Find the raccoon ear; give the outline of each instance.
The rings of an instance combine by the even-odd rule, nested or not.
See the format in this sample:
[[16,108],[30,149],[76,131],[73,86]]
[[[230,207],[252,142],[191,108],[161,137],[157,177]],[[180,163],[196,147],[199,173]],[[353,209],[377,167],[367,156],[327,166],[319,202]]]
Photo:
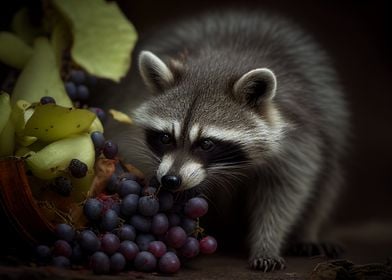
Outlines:
[[162,92],[164,90],[168,88],[172,85],[174,80],[174,76],[172,72],[169,68],[163,61],[150,51],[142,51],[139,57],[139,70],[142,77],[145,83],[148,87],[154,91]]
[[248,72],[245,74],[235,82],[233,89],[235,96],[240,100],[252,106],[256,106],[260,105],[263,101],[268,100],[272,100],[275,95],[277,86],[276,77],[274,73],[270,70],[266,68],[258,68]]

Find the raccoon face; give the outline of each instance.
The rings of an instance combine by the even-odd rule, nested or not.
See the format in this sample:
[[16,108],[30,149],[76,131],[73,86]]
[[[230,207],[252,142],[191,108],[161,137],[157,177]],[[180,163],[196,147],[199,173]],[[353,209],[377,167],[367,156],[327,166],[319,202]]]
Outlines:
[[206,87],[191,82],[184,77],[181,82],[176,81],[174,72],[161,60],[150,52],[143,51],[139,57],[139,66],[141,75],[146,84],[151,90],[160,93],[137,109],[133,116],[136,123],[144,129],[145,142],[148,147],[158,159],[155,171],[157,178],[163,186],[174,191],[178,191],[201,186],[228,184],[233,181],[242,179],[245,170],[250,168],[254,160],[264,156],[273,149],[277,142],[277,137],[281,135],[280,127],[263,120],[258,113],[259,107],[273,99],[276,89],[276,82],[274,74],[269,70],[264,68],[252,70],[244,74],[232,84],[231,89]]

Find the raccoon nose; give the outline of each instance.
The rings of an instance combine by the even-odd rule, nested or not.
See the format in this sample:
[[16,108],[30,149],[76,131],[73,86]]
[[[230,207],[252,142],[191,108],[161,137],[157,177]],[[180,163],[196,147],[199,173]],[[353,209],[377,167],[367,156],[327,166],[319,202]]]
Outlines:
[[163,187],[168,189],[171,190],[175,190],[179,188],[181,184],[181,180],[180,177],[172,175],[166,175],[162,177],[161,180]]

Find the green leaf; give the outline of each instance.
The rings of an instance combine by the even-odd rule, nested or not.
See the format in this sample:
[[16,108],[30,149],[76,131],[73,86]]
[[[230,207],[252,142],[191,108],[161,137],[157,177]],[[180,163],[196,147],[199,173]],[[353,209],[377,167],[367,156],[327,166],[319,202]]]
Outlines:
[[33,51],[31,47],[29,46],[17,36],[12,33],[8,32],[0,32],[0,62],[10,66],[18,69],[22,69],[25,65],[28,60],[31,56]]
[[11,100],[13,104],[17,101],[22,99],[32,103],[37,102],[44,96],[51,96],[56,100],[56,104],[67,107],[73,107],[72,103],[65,90],[63,82],[61,79],[59,69],[56,63],[55,55],[52,47],[47,38],[40,37],[35,40],[34,45],[34,51],[32,56],[24,68],[17,81],[11,96]]
[[118,7],[116,3],[99,0],[66,0],[53,0],[54,4],[70,25],[73,36],[73,45],[71,51],[71,55],[74,61],[91,74],[99,77],[111,79],[118,82],[127,72],[130,66],[131,53],[136,42],[137,38],[137,34],[132,24],[126,18]]

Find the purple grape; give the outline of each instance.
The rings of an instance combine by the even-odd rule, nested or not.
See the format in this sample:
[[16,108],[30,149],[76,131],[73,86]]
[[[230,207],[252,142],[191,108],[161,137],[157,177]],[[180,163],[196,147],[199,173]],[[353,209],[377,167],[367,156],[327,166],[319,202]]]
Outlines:
[[105,274],[109,273],[110,269],[110,260],[108,256],[104,253],[99,251],[93,254],[90,259],[90,265],[92,269],[95,274]]
[[129,240],[134,241],[136,237],[136,231],[134,227],[130,225],[126,224],[125,223],[117,232],[117,236],[118,236],[120,240]]
[[121,203],[116,201],[116,202],[113,203],[110,209],[116,212],[117,215],[119,216],[121,212]]
[[143,190],[143,194],[146,196],[150,195],[154,195],[156,193],[157,189],[153,187],[150,186],[144,189]]
[[137,254],[135,259],[134,261],[134,265],[137,270],[147,272],[151,272],[155,270],[157,263],[157,261],[154,255],[149,252],[143,251]]
[[110,270],[115,273],[117,273],[123,271],[125,267],[126,263],[125,257],[122,254],[118,252],[115,252],[110,258]]
[[161,241],[153,241],[149,243],[148,247],[148,251],[152,253],[155,257],[159,258],[161,257],[166,253],[167,249],[166,245]]
[[159,192],[158,198],[159,196],[159,202],[160,208],[159,210],[163,212],[166,211],[170,210],[173,206],[174,200],[172,193],[163,190]]
[[181,227],[177,226],[176,226],[169,229],[166,235],[166,244],[171,247],[175,248],[179,248],[184,245],[184,244],[186,240],[187,236],[185,232]]
[[65,85],[65,89],[68,95],[71,100],[76,100],[77,98],[77,90],[76,85],[72,82],[66,82]]
[[113,194],[118,192],[118,179],[117,175],[113,174],[112,174],[108,181],[106,186],[106,190],[109,194]]
[[79,238],[79,244],[83,251],[87,252],[88,254],[93,253],[99,250],[100,246],[100,242],[98,238],[95,233],[90,230],[83,230],[80,234],[78,240]]
[[46,262],[50,260],[51,256],[51,250],[48,246],[44,245],[41,245],[37,246],[35,251],[36,253],[36,255],[39,261]]
[[70,225],[62,223],[63,224],[57,224],[55,227],[55,233],[58,239],[61,239],[66,241],[69,242],[73,241],[73,240],[75,236],[75,232],[73,228]]
[[217,248],[217,242],[215,238],[211,236],[207,236],[200,240],[199,244],[200,248],[200,252],[206,254],[211,254],[215,252]]
[[68,169],[73,177],[78,178],[82,178],[86,176],[88,169],[87,165],[79,160],[77,159],[72,159],[68,167]]
[[137,181],[137,177],[133,174],[129,172],[125,172],[121,174],[120,173],[119,178],[120,182],[126,180],[130,180]]
[[136,243],[141,251],[147,251],[149,244],[153,241],[155,241],[155,237],[153,235],[149,234],[139,234],[136,238]]
[[100,108],[94,107],[90,107],[89,110],[94,113],[95,113],[102,123],[104,123],[106,119],[106,115],[105,111]]
[[60,176],[56,178],[51,186],[52,190],[61,195],[62,196],[66,197],[70,196],[71,193],[73,188],[72,185],[71,181],[67,178],[62,176]]
[[128,195],[129,194],[134,194],[139,195],[141,190],[141,188],[140,184],[133,180],[121,180],[118,186],[118,192],[121,197],[124,197]]
[[168,252],[162,256],[159,261],[158,266],[160,272],[165,273],[173,273],[177,272],[180,268],[180,261],[175,253],[171,252]]
[[72,252],[71,259],[73,263],[81,263],[83,259],[83,252],[79,244],[75,244],[72,249]]
[[203,198],[199,197],[195,197],[191,199],[185,204],[184,211],[184,212],[189,218],[193,218],[193,219],[204,216],[207,213],[208,209],[208,205],[207,201]]
[[101,223],[100,225],[102,230],[106,231],[110,231],[114,230],[117,226],[119,222],[119,218],[117,214],[114,210],[110,209],[108,209],[102,216]]
[[170,213],[166,216],[168,217],[170,227],[176,226],[180,225],[181,221],[181,219],[179,215],[174,213]]
[[67,258],[63,256],[57,256],[52,259],[52,265],[58,268],[69,268],[71,265],[70,260]]
[[85,203],[83,209],[84,214],[89,221],[97,221],[101,218],[101,214],[103,210],[103,204],[97,199],[93,198],[89,198]]
[[199,247],[199,242],[196,238],[192,237],[187,237],[185,244],[179,249],[181,256],[188,258],[192,258],[198,255],[200,250]]
[[152,216],[156,214],[159,210],[159,203],[157,198],[152,196],[144,196],[139,199],[138,208],[138,212],[143,215],[146,216]]
[[40,102],[42,105],[49,104],[56,104],[55,99],[53,97],[49,96],[43,96],[42,98],[41,96]]
[[105,157],[109,159],[113,159],[117,156],[118,150],[117,144],[116,144],[111,141],[106,141],[103,149],[103,153]]
[[96,151],[101,152],[104,147],[105,143],[105,138],[103,134],[99,131],[95,131],[91,133],[90,136],[94,145]]
[[147,233],[150,231],[151,227],[151,222],[152,222],[150,217],[145,217],[141,215],[137,214],[134,214],[130,219],[130,224],[135,227],[135,229],[142,232]]
[[139,201],[139,196],[135,194],[128,194],[128,195],[124,197],[121,204],[120,209],[122,215],[129,216],[135,213],[137,209]]
[[181,226],[185,231],[187,235],[189,235],[193,233],[196,228],[197,224],[196,220],[195,220],[188,218],[184,217],[181,222]]
[[110,233],[105,233],[107,234],[104,234],[101,240],[101,250],[105,253],[109,255],[109,256],[113,254],[119,249],[120,245],[120,241],[118,237],[114,234]]
[[124,256],[127,261],[131,261],[134,260],[134,259],[139,252],[139,247],[134,242],[129,240],[125,240],[120,243],[119,252]]
[[55,256],[63,256],[69,258],[72,254],[72,249],[68,242],[64,240],[58,240],[54,243],[52,255],[53,254]]
[[78,85],[77,88],[77,99],[80,100],[84,101],[88,99],[90,95],[90,93],[88,87],[84,85]]
[[81,84],[85,82],[86,80],[86,73],[84,71],[80,70],[71,70],[69,79],[76,84]]
[[152,218],[151,227],[151,232],[155,235],[162,235],[167,232],[167,231],[169,227],[169,221],[167,216],[163,213],[158,213]]

